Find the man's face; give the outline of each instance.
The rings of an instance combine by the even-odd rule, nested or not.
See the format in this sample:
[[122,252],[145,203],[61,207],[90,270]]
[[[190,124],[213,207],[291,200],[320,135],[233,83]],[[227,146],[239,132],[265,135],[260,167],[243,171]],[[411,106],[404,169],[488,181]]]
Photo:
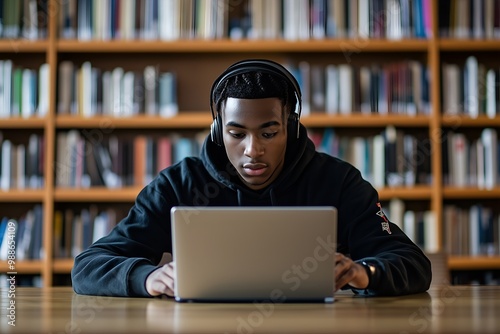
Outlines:
[[287,127],[284,123],[283,110],[281,102],[278,98],[250,99],[228,98],[226,102],[222,107],[223,140],[228,158],[237,171],[240,178],[248,187],[254,190],[258,190],[267,186],[277,178],[283,168],[287,141]]

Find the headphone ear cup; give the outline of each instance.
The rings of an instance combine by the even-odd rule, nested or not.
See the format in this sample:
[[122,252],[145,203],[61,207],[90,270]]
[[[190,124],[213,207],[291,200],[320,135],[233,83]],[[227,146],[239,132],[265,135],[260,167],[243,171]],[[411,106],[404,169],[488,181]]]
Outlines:
[[298,119],[298,115],[294,113],[288,117],[288,122],[287,126],[288,136],[290,137],[294,136],[297,140],[299,137],[299,128],[300,124]]
[[220,117],[217,115],[214,119],[211,125],[211,138],[213,142],[219,146],[222,146],[223,141],[222,138],[222,126]]

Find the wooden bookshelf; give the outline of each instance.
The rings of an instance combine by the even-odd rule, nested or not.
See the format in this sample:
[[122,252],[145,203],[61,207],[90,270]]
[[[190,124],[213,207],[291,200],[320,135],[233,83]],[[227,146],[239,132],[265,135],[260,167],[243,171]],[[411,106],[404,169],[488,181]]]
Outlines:
[[[291,60],[295,62],[312,59],[321,63],[351,61],[365,64],[387,58],[391,60],[417,59],[427,64],[431,83],[430,95],[431,111],[429,115],[408,116],[394,115],[365,115],[355,109],[350,115],[329,115],[325,113],[311,113],[300,118],[305,126],[319,129],[329,127],[365,130],[372,128],[380,129],[389,125],[427,132],[430,139],[432,184],[409,187],[379,188],[380,200],[387,201],[393,198],[425,203],[436,215],[438,240],[443,240],[443,205],[444,201],[467,200],[475,201],[500,199],[500,187],[489,190],[466,187],[462,188],[443,186],[441,147],[443,128],[479,129],[486,127],[500,128],[500,116],[492,119],[484,116],[474,118],[452,115],[441,115],[441,63],[449,57],[462,57],[467,54],[478,52],[494,58],[500,49],[500,40],[477,40],[440,38],[438,31],[438,1],[431,1],[432,36],[427,39],[409,39],[393,40],[360,38],[293,41],[279,40],[203,40],[199,39],[170,41],[84,41],[58,39],[58,11],[61,1],[50,0],[50,10],[48,39],[36,41],[24,40],[0,40],[0,53],[3,59],[18,59],[23,63],[29,63],[33,55],[37,62],[47,62],[50,67],[50,85],[49,114],[44,118],[23,118],[0,119],[0,130],[15,132],[25,136],[34,131],[42,132],[46,138],[44,189],[0,191],[0,204],[5,208],[11,204],[42,203],[44,211],[43,243],[46,257],[41,261],[21,261],[16,267],[18,274],[40,274],[46,287],[53,286],[53,274],[69,274],[73,263],[72,259],[53,259],[53,215],[58,204],[116,203],[121,205],[133,202],[141,187],[110,189],[103,187],[69,189],[55,187],[54,167],[57,133],[74,129],[96,129],[110,127],[125,132],[196,130],[209,129],[211,118],[208,105],[209,86],[220,72],[233,62],[242,58],[268,58],[280,61]],[[87,59],[95,60],[101,67],[109,69],[118,64],[139,68],[152,63],[175,67],[182,79],[184,91],[179,93],[181,109],[178,115],[170,118],[139,116],[127,118],[113,117],[78,117],[56,114],[57,96],[58,64],[64,60],[74,60],[79,64]],[[465,257],[449,256],[448,267],[453,270],[500,269],[500,256],[488,257]],[[0,263],[0,272],[6,272],[6,263]]]

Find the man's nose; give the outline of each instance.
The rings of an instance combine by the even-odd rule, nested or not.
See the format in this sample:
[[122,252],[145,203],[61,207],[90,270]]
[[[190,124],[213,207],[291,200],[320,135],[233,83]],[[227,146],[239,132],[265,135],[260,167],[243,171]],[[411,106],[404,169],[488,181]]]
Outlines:
[[264,151],[264,147],[259,139],[255,136],[249,136],[248,135],[247,140],[245,147],[245,155],[249,157],[256,157],[262,155]]

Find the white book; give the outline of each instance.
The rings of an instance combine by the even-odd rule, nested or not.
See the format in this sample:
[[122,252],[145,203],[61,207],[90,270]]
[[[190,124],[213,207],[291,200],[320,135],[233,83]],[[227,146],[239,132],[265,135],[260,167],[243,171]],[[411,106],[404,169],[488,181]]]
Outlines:
[[429,210],[424,212],[424,251],[430,254],[439,252],[439,246],[437,229],[435,213]]
[[30,172],[28,176],[29,178],[28,182],[29,184],[29,188],[35,189],[43,187],[43,182],[44,178],[43,175],[39,176],[35,169],[40,162],[36,161],[40,148],[39,144],[40,140],[39,136],[35,134],[31,134],[29,137],[28,148],[28,152],[29,162],[26,164]]
[[158,112],[157,91],[158,77],[158,72],[154,66],[150,65],[145,67],[144,72],[145,98],[145,104],[144,102],[145,110],[145,115],[156,115]]
[[51,92],[50,91],[49,76],[50,68],[48,63],[45,63],[40,66],[39,70],[38,81],[38,100],[37,113],[39,117],[44,117],[48,114],[49,106],[49,101]]
[[264,39],[264,25],[266,20],[264,18],[265,13],[264,8],[265,0],[252,0],[249,4],[250,9],[251,23],[250,28],[248,34],[248,38],[256,40]]
[[366,156],[365,152],[366,146],[366,140],[362,137],[356,136],[351,139],[351,146],[350,144],[352,160],[351,161],[354,166],[358,168],[364,178],[371,182],[368,167],[368,163],[366,160]]
[[457,114],[462,109],[460,106],[460,70],[458,65],[454,64],[444,64],[442,73],[443,75],[443,103],[444,113],[452,115]]
[[416,219],[415,212],[411,210],[407,210],[404,214],[403,221],[403,230],[408,237],[415,243],[417,243],[416,232]]
[[119,38],[123,40],[130,40],[135,38],[135,4],[136,0],[121,0],[120,5],[119,26],[120,24],[120,34]]
[[392,198],[389,202],[389,220],[393,223],[397,225],[403,230],[404,230],[404,223],[405,203],[401,199],[397,198]]
[[12,175],[11,167],[12,145],[11,141],[5,138],[1,145],[2,163],[1,167],[0,184],[0,189],[6,191],[12,188],[11,179],[11,173]]
[[334,114],[338,113],[339,103],[339,76],[337,66],[332,64],[327,65],[325,70],[326,72],[326,113],[330,114]]
[[298,23],[300,19],[299,6],[299,0],[283,1],[283,36],[285,40],[293,41],[299,39],[299,32],[300,26]]
[[82,105],[81,103],[82,109],[79,113],[85,117],[90,117],[94,116],[92,104],[92,67],[90,62],[87,61],[82,64],[81,69],[81,76],[82,88],[79,92],[83,95],[81,97]]
[[483,141],[480,139],[475,142],[476,150],[475,148],[476,154],[476,184],[478,188],[483,189],[485,188],[485,169],[484,148]]
[[93,242],[95,242],[101,238],[107,235],[108,231],[107,230],[107,224],[108,226],[107,218],[105,214],[101,213],[101,214],[97,215],[94,220],[93,236],[92,238]]
[[22,83],[21,108],[20,113],[23,118],[29,118],[34,116],[35,108],[33,104],[33,95],[34,93],[32,84],[33,76],[31,69],[24,68],[22,71]]
[[309,0],[298,0],[298,19],[295,23],[298,27],[298,38],[301,40],[306,40],[310,39],[311,35],[310,26],[311,24],[310,15]]
[[449,152],[451,152],[453,156],[453,164],[454,178],[453,182],[455,186],[462,187],[466,185],[467,181],[467,165],[468,157],[467,152],[468,142],[464,134],[460,133],[455,133],[452,138],[453,144],[452,146],[453,150]]
[[469,255],[474,256],[480,255],[479,235],[480,221],[481,209],[478,205],[474,205],[470,207],[469,214]]
[[360,38],[368,39],[370,36],[369,25],[370,27],[370,20],[374,18],[370,18],[369,4],[369,0],[358,0],[358,33]]
[[11,60],[4,60],[3,73],[3,84],[4,102],[3,106],[4,110],[4,113],[7,114],[7,117],[11,116],[12,106],[12,69],[13,65]]
[[380,134],[373,136],[373,157],[372,161],[373,179],[373,184],[375,188],[383,188],[385,185],[385,143],[384,136]]
[[386,33],[387,39],[401,39],[403,36],[402,32],[401,19],[401,12],[400,5],[399,1],[395,0],[386,0],[386,8],[387,14],[385,17],[387,18],[386,29]]
[[[158,14],[159,36],[161,40],[175,40],[179,38],[180,34],[180,8],[178,0],[160,0],[158,3]],[[204,4],[207,6],[203,8],[208,9],[208,4]]]
[[170,72],[160,74],[160,116],[165,117],[170,117],[175,116],[178,112],[178,108],[176,96],[176,79],[174,74]]
[[468,115],[473,118],[477,118],[479,114],[479,101],[480,103],[479,94],[479,76],[478,78],[479,68],[477,58],[473,56],[469,56],[466,61],[465,69],[467,81],[465,82],[467,95],[465,97],[465,110]]
[[134,113],[134,88],[135,74],[131,71],[126,71],[123,76],[123,81],[122,104],[122,116],[132,116]]
[[497,179],[498,151],[497,147],[498,143],[497,133],[495,129],[487,128],[482,131],[481,136],[481,140],[483,144],[484,148],[484,160],[485,182],[485,189],[491,189],[495,187],[497,183]]
[[[5,103],[4,102],[4,85],[5,87],[4,78],[4,61],[0,59],[0,118],[6,118],[10,116],[9,110],[4,107]],[[0,28],[1,26],[1,20],[0,22]],[[1,34],[1,28],[0,30],[0,36]]]
[[118,117],[122,116],[122,82],[124,71],[122,67],[116,67],[112,72],[112,113],[111,113],[114,117]]
[[17,189],[25,189],[26,187],[26,150],[25,145],[22,144],[18,144],[16,148],[17,152],[16,153],[16,157],[17,161],[16,165],[17,169],[16,173],[17,177],[16,181],[16,185],[15,185]]
[[348,114],[352,113],[352,83],[353,79],[352,68],[349,64],[345,64],[338,65],[339,73],[339,110],[340,114]]
[[494,69],[490,69],[487,71],[486,78],[486,115],[490,118],[495,118],[496,116],[496,108],[497,110],[496,101],[496,74]]

